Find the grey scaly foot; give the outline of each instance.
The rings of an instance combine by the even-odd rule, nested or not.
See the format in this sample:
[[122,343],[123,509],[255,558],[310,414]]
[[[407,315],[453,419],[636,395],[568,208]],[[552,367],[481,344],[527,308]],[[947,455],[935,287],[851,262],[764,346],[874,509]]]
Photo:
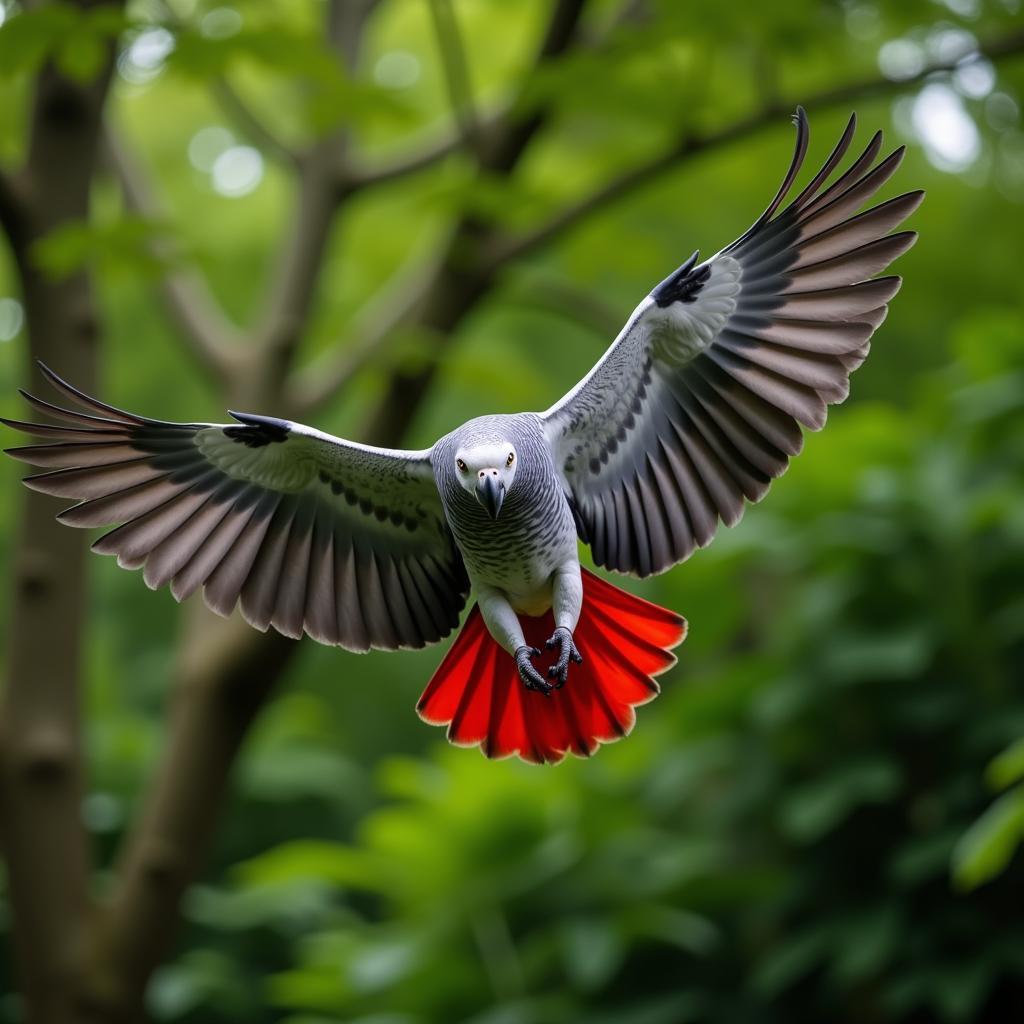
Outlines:
[[554,688],[559,689],[566,684],[570,661],[575,664],[581,664],[583,660],[574,643],[572,633],[567,627],[561,626],[556,628],[553,635],[546,643],[546,648],[550,649],[559,646],[559,656],[557,662],[548,669],[548,676],[557,679]]
[[548,697],[554,687],[547,682],[534,666],[531,659],[535,657],[539,657],[541,652],[536,648],[524,645],[517,648],[515,652],[515,660],[520,677],[528,690],[534,690]]

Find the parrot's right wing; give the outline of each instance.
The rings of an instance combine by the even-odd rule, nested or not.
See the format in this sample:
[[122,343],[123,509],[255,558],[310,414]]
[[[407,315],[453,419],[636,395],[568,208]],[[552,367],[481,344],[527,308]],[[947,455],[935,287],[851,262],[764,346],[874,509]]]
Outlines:
[[446,636],[456,626],[469,589],[468,577],[444,517],[427,451],[409,452],[363,446],[284,420],[235,413],[238,424],[174,423],[138,417],[87,397],[43,367],[48,378],[66,397],[91,411],[86,415],[25,396],[32,405],[69,425],[34,424],[5,420],[8,425],[53,442],[8,450],[15,458],[50,471],[25,480],[33,490],[81,501],[58,516],[63,523],[81,527],[122,524],[96,541],[93,550],[116,555],[122,567],[143,569],[147,584],[154,588],[168,583],[179,601],[203,586],[206,603],[219,614],[229,615],[239,598],[243,616],[257,628],[299,637],[304,631],[319,641],[358,651],[422,646]]
[[831,156],[809,185],[776,216],[806,153],[808,133],[804,111],[797,108],[797,148],[785,180],[768,209],[743,236],[699,266],[696,254],[645,298],[599,363],[572,392],[541,416],[581,537],[590,544],[598,565],[643,576],[665,570],[711,540],[720,520],[732,526],[742,514],[745,500],[758,501],[802,446],[801,425],[814,431],[824,425],[827,405],[845,399],[851,374],[865,359],[869,343],[901,281],[895,277],[872,278],[916,240],[914,232],[887,234],[917,207],[924,193],[910,192],[855,215],[899,166],[902,148],[871,168],[882,143],[877,132],[862,155],[829,187],[824,184],[849,147],[855,126],[853,116]]

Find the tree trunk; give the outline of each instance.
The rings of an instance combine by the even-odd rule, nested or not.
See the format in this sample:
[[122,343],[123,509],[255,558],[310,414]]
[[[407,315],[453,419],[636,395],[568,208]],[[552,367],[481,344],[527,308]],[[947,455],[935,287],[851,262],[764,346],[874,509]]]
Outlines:
[[[70,1021],[77,1016],[75,979],[89,913],[88,885],[89,867],[88,841],[80,818],[83,783],[80,728],[80,664],[85,582],[85,536],[54,521],[58,506],[52,498],[23,490],[15,542],[7,674],[0,723],[0,806],[14,924],[14,940],[27,1020],[33,1024]],[[110,77],[110,64],[97,80],[87,85],[70,81],[48,66],[37,77],[27,161],[11,188],[17,207],[9,211],[8,233],[21,281],[31,358],[43,360],[86,388],[95,385],[99,324],[91,283],[84,270],[55,281],[33,263],[32,243],[62,225],[88,219],[90,187],[96,163],[100,117]],[[45,394],[40,373],[32,365],[32,386]]]

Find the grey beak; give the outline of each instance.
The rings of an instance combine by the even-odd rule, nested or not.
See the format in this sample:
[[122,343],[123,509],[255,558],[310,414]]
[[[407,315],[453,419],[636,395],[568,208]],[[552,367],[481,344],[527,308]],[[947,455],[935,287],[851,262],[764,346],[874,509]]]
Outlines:
[[478,480],[476,491],[477,499],[485,509],[493,521],[498,518],[505,496],[505,489],[503,483],[499,482],[497,476],[488,470]]

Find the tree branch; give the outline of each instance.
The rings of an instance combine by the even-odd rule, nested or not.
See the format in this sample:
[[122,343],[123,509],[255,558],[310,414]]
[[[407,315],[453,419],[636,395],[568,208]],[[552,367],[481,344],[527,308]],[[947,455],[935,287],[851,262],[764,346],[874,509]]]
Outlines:
[[302,159],[294,211],[289,218],[288,235],[281,247],[280,256],[272,273],[268,302],[257,333],[259,350],[263,353],[260,361],[251,365],[263,379],[250,387],[257,402],[268,400],[288,372],[309,318],[321,265],[339,200],[334,173],[334,143],[325,140]]
[[0,170],[0,227],[8,237],[12,248],[24,248],[27,227],[26,220],[26,202],[19,186],[19,178]]
[[175,674],[173,696],[161,766],[143,805],[144,809],[123,849],[116,868],[117,886],[110,904],[100,916],[88,951],[84,982],[95,1019],[118,1024],[137,1020],[149,976],[173,942],[177,908],[184,890],[200,870],[223,803],[232,765],[251,723],[271,695],[283,671],[298,647],[297,642],[274,632],[259,634],[237,616],[227,621],[216,619],[198,602],[188,609],[189,621]]
[[342,182],[351,191],[375,186],[417,173],[442,161],[464,145],[464,138],[458,131],[448,130],[438,138],[426,141],[418,148],[413,148],[412,152],[374,162],[361,160],[355,157],[350,157],[340,176]]
[[223,109],[231,118],[247,140],[267,155],[286,166],[293,167],[298,163],[299,156],[262,121],[224,77],[218,77],[212,81],[212,91]]
[[[237,359],[240,338],[238,330],[229,322],[201,276],[193,270],[169,268],[160,278],[160,292],[169,315],[193,354],[203,368],[221,381],[229,376]],[[108,122],[105,135],[107,154],[120,185],[127,209],[148,220],[157,221],[164,219],[164,212],[139,162],[129,152],[122,141]]]
[[[418,311],[416,322],[437,340],[424,365],[411,372],[396,372],[371,417],[368,436],[373,443],[393,446],[400,444],[430,386],[444,346],[450,343],[457,325],[476,304],[493,281],[493,270],[482,257],[496,242],[495,230],[472,214],[464,214],[450,237],[439,262],[436,276]],[[514,101],[507,114],[489,133],[481,160],[481,169],[488,174],[508,175],[512,172],[550,112],[544,107],[523,116]],[[539,67],[563,53],[575,43],[586,0],[556,0],[547,28],[534,60],[535,67]]]
[[[466,145],[465,129],[456,128],[447,129],[439,138],[428,141],[408,154],[385,159],[377,163],[350,156],[339,174],[340,182],[350,191],[374,186],[410,175],[434,165]],[[487,162],[491,171],[507,171],[540,125],[539,117],[517,118],[514,102],[483,116],[477,109],[474,114],[475,135],[479,148],[489,154]],[[575,33],[586,0],[557,0],[534,63],[539,64],[564,52]]]
[[[480,224],[465,216],[453,233],[441,258],[409,288],[397,288],[372,314],[355,340],[325,364],[321,361],[297,374],[291,390],[295,409],[305,415],[326,403],[374,358],[395,329],[418,313],[417,322],[442,337],[474,303],[486,284],[478,274],[467,269],[477,248],[485,248]],[[490,173],[509,174],[544,121],[543,110],[517,120],[514,102],[483,122],[474,118],[480,164]],[[403,374],[396,374],[385,398],[371,421],[370,435],[381,443],[401,435],[424,394],[437,362],[432,358],[415,376],[419,385]],[[454,152],[464,144],[464,131],[453,134],[411,158],[361,174],[347,170],[350,188],[371,186],[419,170]],[[538,67],[562,53],[572,44],[587,0],[558,0],[534,60]],[[461,55],[448,54],[446,66],[463,61],[457,36],[453,42]],[[389,401],[400,411],[392,426],[386,420]],[[460,107],[459,85],[451,83],[453,106]]]
[[600,338],[606,339],[615,336],[621,327],[621,311],[608,304],[591,290],[576,286],[567,281],[537,274],[530,274],[522,282],[516,281],[512,286],[508,301],[526,309],[533,309],[571,321],[577,327],[582,326],[591,330]]
[[[290,221],[290,230],[273,273],[267,306],[258,335],[263,358],[252,366],[262,379],[246,387],[258,397],[275,395],[282,401],[282,387],[309,319],[319,274],[337,208],[346,194],[345,184],[339,181],[337,168],[342,165],[349,140],[347,130],[342,130],[316,144],[300,161],[300,176],[295,212]],[[354,70],[366,21],[376,6],[378,0],[330,0],[327,16],[327,37],[348,72]]]
[[378,356],[395,331],[412,318],[438,280],[439,264],[436,260],[428,267],[413,267],[415,273],[401,272],[368,302],[352,332],[352,340],[292,375],[289,386],[287,407],[298,417],[307,416],[327,403],[339,393]]
[[479,123],[475,110],[466,56],[456,17],[451,5],[451,0],[430,0],[429,6],[452,110],[464,145],[472,152],[479,153],[481,142]]
[[[349,193],[389,182],[412,175],[439,163],[452,154],[466,147],[465,135],[456,127],[449,126],[435,137],[424,139],[421,145],[409,147],[407,152],[382,158],[370,159],[350,153],[339,175],[340,183]],[[490,113],[476,113],[476,128],[479,139],[486,140],[497,127],[506,123],[510,110],[506,105]]]
[[[549,114],[547,108],[539,108],[526,117],[516,113],[514,103],[507,116],[502,130],[496,130],[488,137],[489,145],[485,165],[491,173],[507,174],[514,168],[526,148]],[[534,62],[536,69],[562,54],[575,42],[578,28],[587,0],[557,0]]]
[[710,134],[686,136],[670,149],[623,173],[578,202],[563,209],[544,223],[518,237],[502,241],[488,256],[494,270],[553,241],[582,221],[662,174],[683,160],[721,148],[773,124],[790,112],[801,102],[809,111],[833,107],[870,96],[897,93],[937,73],[952,71],[964,60],[976,55],[995,61],[1024,53],[1024,31],[996,40],[963,54],[955,60],[931,64],[912,76],[897,82],[880,76],[862,79],[824,90],[799,100],[770,102],[754,113]]
[[[294,166],[299,156],[264,123],[241,97],[223,74],[212,78],[210,82],[211,91],[225,113],[230,117],[246,139],[268,156],[287,166]],[[179,29],[186,27],[188,19],[171,0],[156,0],[166,20],[172,26]]]

